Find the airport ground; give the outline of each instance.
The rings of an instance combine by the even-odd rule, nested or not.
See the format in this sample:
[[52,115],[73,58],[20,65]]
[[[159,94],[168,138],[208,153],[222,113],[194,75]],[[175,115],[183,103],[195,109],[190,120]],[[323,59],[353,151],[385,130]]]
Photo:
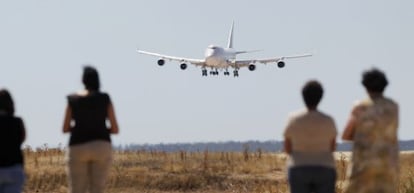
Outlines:
[[[286,156],[282,153],[269,153],[258,150],[254,152],[188,152],[182,151],[173,153],[149,151],[119,151],[114,154],[114,161],[110,176],[107,183],[107,193],[181,193],[186,192],[207,193],[289,193],[286,178]],[[36,150],[25,150],[27,180],[24,193],[67,193],[65,154],[64,150],[40,148]],[[403,152],[401,156],[401,175],[399,188],[399,193],[414,192],[414,152]],[[338,175],[337,192],[342,193],[346,172],[349,162],[349,152],[336,152],[336,158]]]

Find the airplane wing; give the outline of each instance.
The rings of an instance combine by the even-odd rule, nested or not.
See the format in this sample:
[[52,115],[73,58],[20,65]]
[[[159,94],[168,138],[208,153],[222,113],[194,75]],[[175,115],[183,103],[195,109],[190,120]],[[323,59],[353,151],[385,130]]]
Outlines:
[[251,64],[260,63],[264,64],[273,63],[277,63],[286,59],[290,59],[306,57],[312,56],[312,54],[304,54],[300,55],[296,55],[280,57],[271,58],[263,59],[259,59],[241,60],[235,60],[232,64],[233,67],[245,67],[250,65]]
[[159,57],[160,59],[164,59],[181,62],[184,63],[190,63],[197,66],[201,66],[205,65],[205,60],[203,59],[198,59],[184,58],[180,57],[172,56],[165,55],[151,52],[140,50],[137,49],[137,52],[143,54]]

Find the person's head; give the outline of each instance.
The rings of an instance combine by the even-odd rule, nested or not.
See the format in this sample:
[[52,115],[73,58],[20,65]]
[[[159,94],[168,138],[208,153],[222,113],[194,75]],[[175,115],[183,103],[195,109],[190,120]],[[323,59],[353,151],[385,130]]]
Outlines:
[[84,85],[87,90],[98,91],[100,87],[99,76],[97,71],[94,67],[90,66],[85,66],[84,69],[82,79],[82,81]]
[[311,81],[306,82],[302,89],[302,94],[305,104],[308,109],[316,109],[323,95],[323,89],[321,85],[318,81],[314,80],[309,80]]
[[374,68],[372,68],[372,69],[364,71],[362,77],[362,84],[369,93],[377,93],[382,94],[388,84],[388,82],[384,73],[378,69]]
[[4,112],[9,115],[14,115],[14,103],[10,94],[6,89],[0,89],[0,111]]

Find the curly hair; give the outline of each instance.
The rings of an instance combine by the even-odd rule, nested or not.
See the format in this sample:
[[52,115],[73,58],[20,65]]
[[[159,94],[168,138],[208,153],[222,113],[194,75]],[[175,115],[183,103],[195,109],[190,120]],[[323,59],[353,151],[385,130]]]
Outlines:
[[366,89],[367,91],[371,92],[382,93],[385,89],[385,88],[388,84],[387,78],[386,78],[385,74],[381,70],[374,68],[372,68],[372,69],[364,71],[362,77],[362,84]]

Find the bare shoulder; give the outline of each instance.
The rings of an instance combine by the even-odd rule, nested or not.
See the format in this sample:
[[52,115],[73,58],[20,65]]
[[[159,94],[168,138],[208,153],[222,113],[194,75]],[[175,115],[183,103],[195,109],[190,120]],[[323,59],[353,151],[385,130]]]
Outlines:
[[318,111],[320,117],[324,119],[325,120],[332,121],[333,122],[334,121],[333,117],[329,114],[322,111]]
[[371,99],[367,98],[364,99],[355,101],[352,107],[351,113],[354,115],[356,115],[362,112],[363,112],[369,107],[373,105],[373,101]]
[[301,110],[297,110],[290,113],[289,112],[288,119],[291,121],[297,120],[302,118],[306,116],[307,112],[306,110],[302,109]]
[[398,104],[396,101],[390,98],[386,97],[383,98],[388,102],[386,103],[390,103],[388,104],[395,106],[397,109],[399,105]]
[[90,93],[89,92],[88,90],[80,90],[75,93],[74,94],[74,95],[81,96],[86,96]]

